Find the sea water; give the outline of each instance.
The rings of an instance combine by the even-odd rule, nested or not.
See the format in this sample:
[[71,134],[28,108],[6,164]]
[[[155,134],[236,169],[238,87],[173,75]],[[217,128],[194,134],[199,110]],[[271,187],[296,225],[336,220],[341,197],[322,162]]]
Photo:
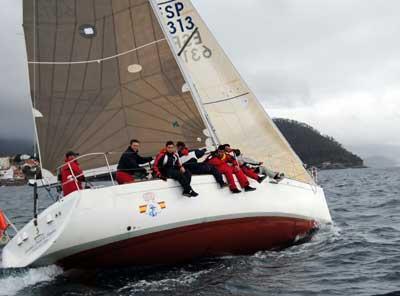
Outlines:
[[[329,226],[324,226],[309,243],[293,247],[280,252],[260,252],[251,256],[244,256],[209,259],[173,267],[152,269],[137,269],[133,268],[89,271],[74,270],[66,272],[55,266],[20,269],[0,269],[0,295],[176,295],[400,295],[400,168],[392,169],[368,169],[325,171],[319,174],[320,183],[325,189],[334,224]],[[0,206],[19,227],[32,218],[32,193],[30,187],[2,187],[0,191]],[[42,209],[51,203],[51,199],[43,191],[40,197]]]

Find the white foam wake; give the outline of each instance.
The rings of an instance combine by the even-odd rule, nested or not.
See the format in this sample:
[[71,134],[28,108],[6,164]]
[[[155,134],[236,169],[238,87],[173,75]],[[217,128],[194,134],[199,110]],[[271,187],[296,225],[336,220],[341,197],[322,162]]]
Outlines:
[[123,287],[118,290],[119,293],[126,292],[128,291],[132,293],[155,292],[166,291],[170,291],[174,289],[178,286],[190,286],[202,276],[209,273],[213,271],[212,269],[205,270],[196,272],[189,272],[182,269],[182,273],[178,277],[159,280],[140,280],[129,284]]
[[35,268],[30,269],[23,271],[17,271],[2,279],[0,279],[0,296],[10,296],[15,295],[19,291],[28,287],[35,285],[39,283],[51,281],[59,275],[63,273],[63,271],[60,267],[54,266],[47,266],[49,267]]

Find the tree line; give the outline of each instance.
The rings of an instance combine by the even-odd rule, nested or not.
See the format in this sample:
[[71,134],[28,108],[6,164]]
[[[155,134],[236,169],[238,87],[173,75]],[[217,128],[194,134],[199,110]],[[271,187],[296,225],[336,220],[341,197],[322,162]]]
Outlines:
[[332,137],[323,135],[318,131],[309,125],[298,121],[280,118],[273,119],[277,126],[304,163],[311,166],[322,167],[324,163],[341,164],[347,167],[358,167],[363,166],[363,160],[358,156],[345,149],[343,146]]

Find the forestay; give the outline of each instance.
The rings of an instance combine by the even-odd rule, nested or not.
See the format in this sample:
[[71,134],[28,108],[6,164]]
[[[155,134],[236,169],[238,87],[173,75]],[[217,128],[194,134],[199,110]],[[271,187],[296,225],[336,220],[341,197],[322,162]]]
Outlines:
[[[205,138],[203,131],[205,126],[189,92],[184,89],[185,82],[168,44],[150,5],[148,0],[24,0],[24,25],[28,57],[31,91],[34,108],[43,116],[36,118],[37,129],[41,152],[41,160],[43,167],[53,171],[63,160],[65,152],[72,149],[83,154],[95,152],[119,152],[126,148],[130,139],[135,138],[142,140],[142,155],[155,155],[167,140],[183,140],[193,147],[204,146]],[[104,159],[94,160],[84,163],[85,169],[104,166]],[[111,162],[116,164],[120,153],[111,154]]]
[[303,165],[286,140],[279,131],[253,93],[248,87],[230,61],[189,0],[166,1],[162,0],[151,0],[171,45],[174,49],[180,65],[189,81],[194,97],[198,99],[202,105],[204,113],[212,126],[220,143],[229,143],[234,147],[239,148],[249,156],[264,162],[269,167],[277,171],[283,171],[288,176],[294,179],[309,183],[313,182]]

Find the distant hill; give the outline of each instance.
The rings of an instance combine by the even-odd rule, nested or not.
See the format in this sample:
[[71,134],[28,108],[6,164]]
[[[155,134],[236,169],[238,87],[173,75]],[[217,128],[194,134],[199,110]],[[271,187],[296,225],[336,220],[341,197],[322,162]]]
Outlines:
[[292,120],[278,118],[273,120],[304,163],[310,166],[316,166],[320,168],[327,169],[351,168],[364,167],[364,162],[360,157],[348,151],[332,137],[322,135],[320,132],[307,124]]

